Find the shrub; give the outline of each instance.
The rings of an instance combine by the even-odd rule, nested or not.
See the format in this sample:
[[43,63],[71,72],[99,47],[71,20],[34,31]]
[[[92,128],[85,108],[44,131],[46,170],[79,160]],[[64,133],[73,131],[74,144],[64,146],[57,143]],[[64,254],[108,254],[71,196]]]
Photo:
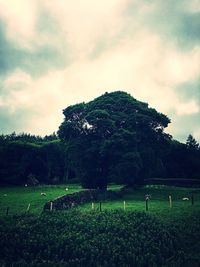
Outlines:
[[74,266],[112,267],[124,266],[122,267],[134,266],[138,267],[163,266],[167,259],[175,255],[178,242],[175,234],[172,229],[170,231],[155,218],[144,213],[134,212],[113,211],[109,212],[92,212],[84,213],[78,210],[74,209],[66,212],[51,212],[43,213],[40,217],[30,216],[32,215],[11,217],[1,221],[0,232],[1,232],[0,249],[1,266],[11,266],[15,267],[20,266],[25,267],[54,266],[63,267]]

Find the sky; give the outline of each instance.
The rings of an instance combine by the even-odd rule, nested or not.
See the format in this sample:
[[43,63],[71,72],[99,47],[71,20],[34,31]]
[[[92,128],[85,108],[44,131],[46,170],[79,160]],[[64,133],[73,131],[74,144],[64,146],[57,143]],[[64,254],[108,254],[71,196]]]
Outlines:
[[185,142],[189,134],[193,135],[198,142],[200,142],[200,0],[139,0],[36,0],[0,0],[0,133],[8,134],[14,131],[18,133],[25,132],[38,135],[47,135],[56,131],[63,120],[62,110],[68,106],[82,102],[87,102],[105,93],[119,90],[128,92],[135,98],[141,101],[146,102],[152,107],[168,116],[172,120],[165,132],[172,134],[173,138],[181,142]]

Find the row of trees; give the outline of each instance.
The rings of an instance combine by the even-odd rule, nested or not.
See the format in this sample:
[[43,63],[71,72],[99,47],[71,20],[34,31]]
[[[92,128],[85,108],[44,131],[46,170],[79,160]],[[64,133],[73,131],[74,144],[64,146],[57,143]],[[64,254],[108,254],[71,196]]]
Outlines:
[[54,133],[54,135],[42,137],[24,134],[19,135],[13,134],[0,137],[0,183],[7,183],[16,184],[25,183],[30,174],[36,176],[39,181],[45,183],[61,183],[75,177],[79,178],[83,186],[89,188],[106,188],[108,182],[113,182],[125,184],[132,186],[136,184],[141,184],[145,179],[157,177],[168,178],[200,178],[200,152],[199,145],[190,134],[185,145],[172,139],[170,135],[165,133],[164,130],[170,122],[169,118],[165,115],[156,111],[155,109],[149,108],[148,104],[135,99],[125,92],[117,91],[119,92],[107,93],[87,103],[82,103],[67,107],[63,112],[65,118],[58,131],[58,136]]
[[[66,155],[65,150],[60,142],[56,136],[51,136],[43,138],[41,136],[40,138],[31,136],[29,140],[29,135],[24,134],[16,135],[12,134],[10,135],[2,135],[0,138],[0,184],[16,184],[14,185],[30,183],[28,184],[43,183],[64,183],[68,178],[72,178],[74,175],[72,171],[68,167],[66,159]],[[10,138],[12,135],[12,139]],[[26,137],[23,139],[22,137]]]

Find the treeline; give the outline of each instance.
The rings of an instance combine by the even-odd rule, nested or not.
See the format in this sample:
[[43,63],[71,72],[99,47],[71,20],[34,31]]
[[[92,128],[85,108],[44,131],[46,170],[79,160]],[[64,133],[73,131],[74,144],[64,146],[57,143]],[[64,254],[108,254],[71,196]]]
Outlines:
[[42,137],[38,135],[32,135],[27,133],[23,133],[17,134],[14,132],[13,133],[5,135],[0,135],[0,142],[5,141],[19,141],[32,143],[36,143],[38,144],[50,141],[54,141],[59,139],[56,133],[54,131],[53,134]]
[[175,140],[170,142],[169,147],[169,153],[165,156],[164,161],[166,173],[165,177],[172,178],[196,179],[200,179],[200,147],[196,140],[191,136],[193,135],[189,135],[186,141],[186,144],[181,143]]
[[26,134],[17,134],[13,133],[9,135],[0,135],[0,185],[19,185],[26,184],[35,185],[39,183],[44,184],[49,184],[66,183],[68,179],[74,178],[74,174],[72,170],[68,167],[68,162],[65,150],[63,146],[55,133],[51,135],[43,137]]
[[43,137],[31,135],[26,133],[20,134],[0,135],[0,184],[35,184],[40,183],[53,184],[70,182],[77,178],[85,188],[106,188],[108,183],[112,182],[124,184],[131,186],[143,184],[146,179],[155,178],[160,178],[165,179],[172,178],[185,179],[199,179],[200,182],[200,148],[198,142],[189,134],[185,144],[179,142],[173,139],[170,135],[165,133],[164,130],[170,122],[169,118],[165,115],[156,111],[155,109],[149,108],[147,103],[140,102],[124,92],[107,93],[87,103],[82,103],[67,107],[63,112],[65,118],[58,131],[58,136],[55,132],[51,135]]
[[[72,181],[78,181],[76,170],[69,166],[72,165],[67,155],[65,147],[58,138],[58,135],[52,135],[45,137],[36,136],[27,134],[13,134],[9,135],[0,135],[0,185],[20,185],[29,183],[32,184],[36,183],[49,184],[67,183]],[[156,172],[150,174],[148,178],[175,178],[177,184],[177,179],[200,179],[200,150],[199,148],[188,143],[184,144],[174,140],[169,143],[167,150],[167,154],[162,159]],[[120,179],[115,180],[115,177],[111,177],[110,183],[111,182],[121,183]],[[151,164],[152,160],[150,157],[147,161],[147,165]]]

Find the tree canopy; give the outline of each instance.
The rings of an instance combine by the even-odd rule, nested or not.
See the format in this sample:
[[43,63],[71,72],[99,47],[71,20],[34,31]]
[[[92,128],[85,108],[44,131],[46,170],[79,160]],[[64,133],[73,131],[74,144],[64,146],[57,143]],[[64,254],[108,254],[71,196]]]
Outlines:
[[42,137],[25,133],[17,134],[15,132],[7,135],[0,135],[0,185],[12,185],[33,184],[34,179],[40,183],[50,184],[79,182],[81,180],[83,186],[91,188],[105,188],[108,182],[124,184],[131,186],[141,184],[150,178],[161,178],[163,184],[168,183],[166,178],[172,178],[176,183],[181,184],[185,183],[180,179],[188,179],[188,184],[193,184],[192,178],[200,180],[200,148],[198,143],[192,135],[189,135],[185,144],[172,139],[172,137],[164,132],[170,120],[164,115],[151,108],[147,104],[135,99],[125,92],[117,91],[119,92],[107,93],[87,103],[82,103],[70,106],[63,111],[65,116],[64,120],[59,129],[59,136],[54,133],[51,135]]
[[55,134],[48,136],[43,137],[26,134],[18,134],[13,133],[9,135],[0,135],[0,184],[6,185],[10,184],[12,185],[16,185],[28,183],[29,184],[30,177],[34,177],[36,179],[41,183],[57,183],[66,182],[67,179],[73,175],[72,171],[68,167],[67,157],[63,146],[58,138]]
[[166,145],[170,140],[170,136],[164,133],[164,129],[170,121],[167,116],[156,111],[155,109],[148,107],[148,104],[137,100],[125,92],[118,91],[111,93],[107,93],[87,103],[82,103],[67,107],[63,112],[65,118],[59,129],[58,134],[61,140],[65,142],[70,160],[82,182],[83,186],[95,188],[105,188],[108,182],[115,180],[131,185],[142,182],[144,178],[157,172],[162,168],[161,155],[163,151],[162,147]]

